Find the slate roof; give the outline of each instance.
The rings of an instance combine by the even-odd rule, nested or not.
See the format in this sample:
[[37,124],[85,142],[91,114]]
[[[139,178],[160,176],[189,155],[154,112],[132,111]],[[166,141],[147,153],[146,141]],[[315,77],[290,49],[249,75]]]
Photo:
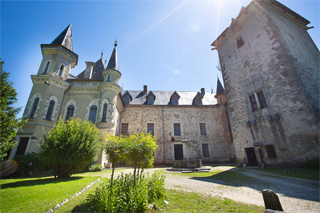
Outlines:
[[217,84],[217,88],[216,92],[217,96],[219,94],[221,94],[225,92],[224,88],[223,88],[221,83],[218,77]]
[[[92,78],[90,79],[95,79],[95,80],[99,79],[103,79],[102,72],[102,71],[107,68],[106,67],[105,62],[102,57],[97,61],[95,62],[95,66],[94,66],[92,74]],[[79,74],[78,74],[77,78],[80,79],[85,79],[84,76],[85,70],[83,71]]]
[[115,42],[114,47],[112,54],[111,53],[110,59],[107,66],[107,69],[112,69],[119,70],[117,56],[117,52],[116,48],[117,46],[117,42],[116,44]]
[[[147,105],[147,101],[146,97],[148,93],[149,94],[150,90],[146,95],[143,91],[130,90],[124,90],[120,93],[123,95],[128,92],[129,92],[132,97],[132,100],[129,105]],[[156,97],[153,105],[172,105],[170,101],[170,99],[172,95],[175,91],[152,91],[152,92]],[[178,95],[180,96],[179,101],[179,105],[194,105],[193,103],[193,99],[194,99],[198,92],[181,92],[177,91]],[[202,105],[216,105],[218,100],[214,97],[216,93],[205,93],[205,94],[202,100]]]
[[63,46],[72,51],[73,51],[73,44],[72,33],[72,29],[71,24],[61,33],[59,34],[51,44],[59,44]]

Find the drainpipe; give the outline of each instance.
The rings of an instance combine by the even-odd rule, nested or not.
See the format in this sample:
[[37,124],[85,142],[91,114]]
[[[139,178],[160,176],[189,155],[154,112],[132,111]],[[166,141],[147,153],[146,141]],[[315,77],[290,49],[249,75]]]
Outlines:
[[59,121],[59,119],[63,105],[65,94],[69,91],[71,87],[70,80],[68,80],[69,85],[67,89],[65,90],[62,98],[61,105],[59,112],[58,119]]
[[164,128],[164,106],[162,106],[162,126],[163,134],[162,138],[163,142],[162,140],[163,144],[163,163],[165,164],[166,157],[165,154],[165,144],[164,135],[165,137]]

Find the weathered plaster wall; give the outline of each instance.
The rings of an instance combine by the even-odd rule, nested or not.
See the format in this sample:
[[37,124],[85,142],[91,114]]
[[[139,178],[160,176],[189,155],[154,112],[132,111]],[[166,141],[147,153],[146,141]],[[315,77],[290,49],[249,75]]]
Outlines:
[[[145,105],[141,106],[127,105],[122,115],[121,123],[129,123],[129,133],[132,134],[136,132],[147,132],[147,123],[154,123],[154,134],[156,135],[158,147],[155,154],[155,163],[173,163],[174,157],[174,144],[183,144],[184,159],[191,158],[199,158],[209,162],[229,162],[229,155],[234,155],[234,149],[233,144],[224,140],[223,133],[221,127],[218,107],[214,106],[155,106]],[[209,148],[209,158],[202,158],[202,143],[207,143]],[[181,123],[181,136],[174,136],[174,123]],[[200,130],[199,123],[205,123],[207,135],[200,135]],[[187,139],[189,142],[182,142],[181,139]]]

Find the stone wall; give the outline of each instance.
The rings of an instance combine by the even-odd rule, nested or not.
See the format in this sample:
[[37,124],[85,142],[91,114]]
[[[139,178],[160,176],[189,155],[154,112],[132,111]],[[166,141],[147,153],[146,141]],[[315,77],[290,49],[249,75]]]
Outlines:
[[[173,106],[127,105],[121,119],[121,123],[128,123],[129,134],[133,134],[137,132],[147,132],[147,123],[154,123],[154,133],[157,138],[157,143],[158,147],[155,153],[155,164],[172,164],[175,159],[174,154],[174,145],[178,144],[182,144],[183,148],[183,159],[203,159],[204,162],[230,162],[229,156],[235,154],[232,142],[225,142],[223,135],[223,130],[221,127],[219,112],[217,106]],[[202,143],[208,144],[209,152],[209,158],[202,158]],[[174,135],[174,123],[180,123],[181,127],[181,136]],[[206,123],[206,135],[200,135],[200,130],[199,123]]]

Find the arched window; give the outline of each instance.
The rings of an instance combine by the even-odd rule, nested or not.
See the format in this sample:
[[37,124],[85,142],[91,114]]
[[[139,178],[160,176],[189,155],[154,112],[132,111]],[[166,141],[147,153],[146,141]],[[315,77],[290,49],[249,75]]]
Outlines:
[[103,106],[103,107],[102,122],[106,122],[107,114],[108,105],[106,102]]
[[59,74],[57,74],[61,77],[64,69],[64,65],[61,65],[60,67]]
[[75,109],[74,105],[70,105],[67,107],[67,111],[65,121],[66,121],[73,117],[74,113],[74,109]]
[[30,115],[30,118],[33,118],[35,113],[37,109],[38,104],[40,99],[38,96],[37,98],[35,98],[32,108]]
[[50,63],[50,61],[47,61],[47,62],[43,71],[42,74],[46,74],[48,71]]
[[49,104],[49,105],[46,116],[46,120],[50,120],[51,122],[52,118],[52,114],[54,109],[55,103],[54,99],[53,101],[52,99]]
[[93,105],[90,107],[89,120],[90,121],[93,123],[97,122],[96,121],[97,110],[97,106],[95,105]]

